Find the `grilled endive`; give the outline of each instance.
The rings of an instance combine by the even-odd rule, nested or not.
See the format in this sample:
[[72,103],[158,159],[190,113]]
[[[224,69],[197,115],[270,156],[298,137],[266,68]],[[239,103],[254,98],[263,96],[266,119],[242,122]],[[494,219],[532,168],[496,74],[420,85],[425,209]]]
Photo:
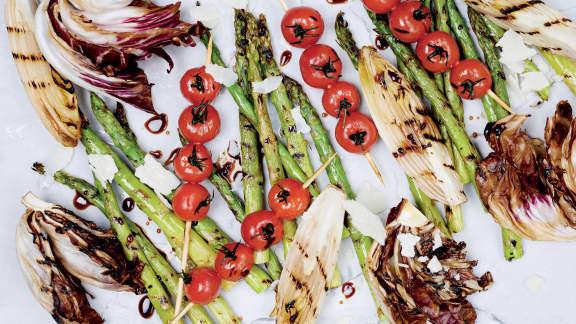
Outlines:
[[276,297],[276,304],[271,316],[276,318],[276,323],[313,323],[317,318],[328,288],[328,279],[332,278],[338,257],[345,212],[341,203],[346,199],[345,193],[335,186],[329,184],[314,201],[308,210],[303,216],[296,232],[292,246],[286,258],[286,264],[281,275]]
[[430,197],[447,205],[456,206],[467,200],[463,190],[463,185],[454,169],[448,150],[442,140],[442,136],[430,115],[429,111],[414,91],[406,77],[382,57],[371,47],[365,47],[361,50],[358,68],[363,91],[369,106],[372,117],[378,129],[380,135],[400,165],[417,186]]
[[46,128],[55,139],[64,146],[76,146],[81,135],[80,128],[82,119],[78,108],[76,95],[72,84],[53,69],[45,59],[37,43],[34,32],[35,26],[34,17],[37,3],[33,0],[7,0],[5,4],[5,15],[8,37],[11,47],[13,56],[21,81],[32,104]]
[[477,11],[485,15],[497,24],[506,29],[512,29],[521,34],[526,43],[544,48],[556,54],[576,60],[576,24],[555,9],[547,5],[545,2],[537,0],[465,0],[465,2]]

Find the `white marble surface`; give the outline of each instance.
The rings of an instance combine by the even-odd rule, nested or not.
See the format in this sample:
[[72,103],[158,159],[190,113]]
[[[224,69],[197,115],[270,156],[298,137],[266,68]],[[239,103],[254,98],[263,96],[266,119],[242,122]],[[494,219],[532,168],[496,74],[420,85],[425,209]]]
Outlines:
[[[534,324],[547,323],[563,324],[576,323],[571,309],[575,304],[574,244],[524,242],[525,255],[521,260],[510,263],[503,259],[499,228],[481,208],[472,187],[465,188],[471,200],[464,207],[466,229],[455,238],[467,241],[470,258],[479,260],[478,272],[492,271],[496,284],[487,292],[475,295],[470,299],[478,311],[478,323]],[[5,29],[0,29],[0,101],[3,107],[0,122],[0,202],[3,210],[0,231],[0,286],[4,292],[0,296],[0,323],[50,323],[52,319],[35,301],[26,286],[16,260],[14,241],[15,226],[24,210],[18,200],[29,190],[48,200],[72,208],[73,192],[56,183],[48,188],[40,188],[40,177],[29,169],[34,161],[45,161],[57,145],[38,120],[20,84],[11,56]],[[178,143],[175,120],[187,103],[179,92],[177,82],[186,69],[204,64],[204,46],[193,48],[168,48],[177,68],[168,76],[165,63],[155,58],[144,64],[152,82],[156,84],[153,90],[157,110],[169,114],[169,134],[151,135],[144,130],[143,123],[147,116],[133,109],[128,110],[129,117],[143,147],[147,150],[162,149],[165,157]],[[343,246],[340,258],[340,268],[344,280],[354,280],[357,292],[351,299],[345,299],[339,290],[330,292],[318,323],[377,323],[375,310],[357,264],[351,245],[347,240]],[[390,207],[398,203],[403,196],[410,197],[405,178],[380,140],[373,149],[373,155],[382,171],[388,186],[382,187],[376,180],[363,157],[339,150],[353,187],[357,190],[366,180],[379,188]],[[338,10],[344,10],[359,45],[371,44],[375,35],[359,0],[352,0],[344,5],[329,5],[323,0],[288,0],[288,5],[307,4],[320,9],[326,23],[326,30],[321,41],[334,47],[344,62],[344,80],[360,85],[357,76],[345,54],[336,44],[332,25]],[[137,313],[138,297],[125,293],[120,294],[87,287],[96,298],[90,302],[109,323],[156,323],[158,319],[143,320]],[[246,285],[242,283],[230,291],[223,293],[234,309],[248,323],[267,316],[273,307],[274,294],[270,291],[257,295]],[[534,115],[527,124],[530,135],[542,137],[545,119],[560,99],[567,99],[576,105],[576,99],[561,82],[553,86],[550,100],[537,108],[530,107],[528,103],[513,108],[517,111]],[[214,155],[223,150],[229,140],[239,137],[236,117],[237,107],[227,92],[223,92],[214,102],[222,117],[222,132],[209,146]],[[276,57],[289,47],[280,35],[279,24],[282,13],[280,5],[274,0],[250,0],[250,10],[267,14],[272,33]],[[233,63],[233,11],[218,0],[211,0],[222,6],[223,19],[215,32],[215,43],[221,48],[225,62]],[[239,226],[218,194],[209,213],[232,237],[239,239]],[[479,102],[467,102],[465,106],[469,133],[482,133],[485,119]],[[79,146],[75,151],[74,159],[65,171],[90,179],[87,161],[83,148]],[[573,1],[547,0],[550,4],[563,11],[571,18],[576,18]],[[544,279],[543,289],[537,293],[530,291],[523,282],[535,275]],[[300,51],[293,48],[294,58],[283,70],[289,75],[300,79],[297,63]],[[153,224],[143,227],[164,250],[167,245]],[[105,226],[105,221],[96,209],[90,208],[79,213]],[[305,88],[316,108],[321,109],[321,90]],[[147,218],[135,211],[128,215],[142,225]],[[474,139],[484,155],[488,153],[483,137]],[[330,117],[322,119],[327,129],[333,129],[336,121]],[[184,1],[184,11],[196,1]],[[381,53],[393,61],[391,50]],[[323,175],[319,181],[325,185],[328,179]],[[312,153],[315,165],[319,165],[316,154]],[[361,111],[367,113],[367,107],[362,106]],[[89,110],[84,107],[84,112],[90,116]]]

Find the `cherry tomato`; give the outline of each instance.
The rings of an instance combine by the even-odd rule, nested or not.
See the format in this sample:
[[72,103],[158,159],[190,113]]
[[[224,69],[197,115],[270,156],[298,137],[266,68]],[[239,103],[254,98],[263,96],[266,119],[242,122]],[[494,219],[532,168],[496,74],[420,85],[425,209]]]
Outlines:
[[211,155],[207,148],[201,144],[196,143],[192,144],[188,144],[181,149],[176,156],[173,162],[175,172],[178,177],[187,182],[197,183],[207,179],[211,174],[213,167],[211,159]]
[[268,202],[270,207],[275,214],[282,219],[293,219],[305,212],[310,203],[310,194],[308,190],[304,188],[300,182],[294,179],[285,178],[273,185],[268,194]]
[[468,59],[458,62],[450,72],[450,82],[460,96],[465,99],[475,99],[483,96],[492,88],[492,80],[490,72],[482,62],[474,59]]
[[220,119],[217,110],[212,106],[206,103],[203,104],[190,106],[183,111],[178,120],[178,126],[181,133],[189,142],[196,143],[202,143],[207,142],[216,137],[220,129]]
[[253,250],[248,245],[236,242],[232,242],[225,245],[220,249],[215,261],[215,268],[218,274],[223,280],[232,281],[238,281],[246,277],[249,273],[254,263]]
[[185,221],[197,221],[203,219],[207,214],[210,208],[210,205],[212,198],[210,194],[202,185],[193,183],[184,183],[175,192],[172,202],[172,206],[174,211],[178,217]]
[[409,43],[418,41],[430,30],[431,22],[431,14],[429,8],[425,6],[422,2],[415,0],[402,2],[391,11],[389,19],[389,24],[392,32],[396,38],[403,42]]
[[202,67],[190,69],[183,76],[180,82],[180,88],[184,97],[189,100],[192,104],[197,105],[203,103],[207,103],[213,100],[217,95],[220,89],[220,84],[214,80],[213,76],[205,72],[205,68],[203,65]]
[[241,234],[244,241],[253,249],[259,251],[265,250],[281,241],[284,231],[282,222],[272,211],[262,210],[249,214],[243,221],[241,225]]
[[378,131],[373,121],[368,117],[358,112],[353,112],[346,116],[340,117],[335,129],[335,136],[338,143],[347,151],[353,153],[362,153],[370,151],[371,146],[374,144],[378,136]]
[[400,2],[400,0],[362,0],[362,1],[367,8],[371,11],[377,14],[386,14]]
[[215,271],[207,267],[196,267],[189,271],[187,278],[185,278],[185,290],[187,298],[191,303],[203,306],[210,303],[218,296],[221,284],[221,279]]
[[309,7],[302,6],[292,8],[285,13],[281,25],[282,33],[286,41],[292,46],[300,48],[306,48],[318,42],[324,30],[324,23],[320,13],[316,10]]
[[342,63],[336,52],[329,46],[321,44],[315,44],[305,50],[301,55],[299,63],[303,79],[310,86],[318,88],[325,88],[329,85],[338,81],[341,75],[342,69]]
[[444,72],[449,70],[460,60],[460,51],[457,43],[451,35],[442,31],[435,31],[424,36],[418,43],[416,49],[416,54],[425,69],[431,72],[436,73]]
[[342,113],[352,112],[357,110],[359,103],[359,95],[355,86],[347,82],[339,81],[328,86],[324,91],[322,98],[322,103],[325,110],[328,114],[334,117],[339,118]]

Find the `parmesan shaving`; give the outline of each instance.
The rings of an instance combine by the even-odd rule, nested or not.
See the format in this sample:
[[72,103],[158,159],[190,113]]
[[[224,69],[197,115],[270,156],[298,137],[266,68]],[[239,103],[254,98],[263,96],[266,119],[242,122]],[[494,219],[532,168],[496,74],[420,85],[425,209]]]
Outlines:
[[161,194],[165,196],[169,194],[180,185],[180,180],[171,172],[163,167],[164,166],[151,155],[147,154],[144,159],[144,165],[137,167],[135,171],[135,174],[142,182]]
[[273,76],[265,79],[261,81],[253,82],[252,83],[252,87],[254,92],[256,93],[263,94],[267,94],[275,90],[279,87],[282,82],[283,78],[282,76]]
[[110,182],[113,180],[115,175],[118,171],[117,167],[112,156],[107,154],[89,154],[88,157],[88,161],[96,177],[99,181],[103,183]]
[[401,255],[405,257],[414,257],[415,255],[415,248],[416,244],[420,241],[420,237],[414,235],[410,233],[400,233],[397,237],[401,245]]
[[500,62],[508,66],[513,71],[520,74],[524,69],[523,61],[537,54],[537,51],[526,46],[521,36],[510,28],[509,30],[505,32],[503,36],[495,45],[501,48]]
[[235,9],[246,9],[248,6],[248,0],[224,0],[224,4],[225,3],[229,6]]
[[425,225],[428,221],[426,217],[414,206],[411,204],[405,204],[405,206],[398,218],[398,222],[404,226],[413,227],[419,227]]
[[431,273],[435,273],[443,270],[443,268],[441,264],[436,256],[433,256],[429,262],[428,261],[427,267]]
[[381,191],[378,190],[375,186],[368,182],[364,182],[358,192],[356,199],[359,202],[371,211],[376,214],[378,214],[386,210],[387,207],[386,200]]
[[190,12],[191,17],[200,22],[206,27],[210,29],[214,28],[219,24],[220,20],[220,8],[214,5],[205,5],[201,6],[193,6]]
[[354,200],[345,200],[342,204],[344,209],[348,212],[352,225],[363,234],[372,238],[382,245],[385,245],[386,232],[385,228],[380,218],[359,202]]
[[528,72],[521,74],[521,88],[523,92],[538,91],[543,89],[547,87],[550,83],[547,77],[544,73],[540,71],[534,72]]
[[298,130],[303,133],[306,134],[310,133],[311,129],[306,122],[303,117],[299,106],[295,106],[291,111],[292,116],[294,120],[297,130]]
[[224,85],[227,87],[231,86],[236,83],[238,79],[237,75],[232,68],[228,68],[224,67],[214,64],[207,64],[205,68],[205,72],[209,74],[213,77],[215,81]]

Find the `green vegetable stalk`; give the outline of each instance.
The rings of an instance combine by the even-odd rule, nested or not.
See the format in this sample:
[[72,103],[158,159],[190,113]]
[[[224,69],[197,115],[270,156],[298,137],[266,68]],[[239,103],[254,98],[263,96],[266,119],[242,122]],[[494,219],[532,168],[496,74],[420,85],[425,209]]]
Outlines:
[[[131,234],[135,239],[133,245],[126,245],[130,251],[134,251],[143,252],[145,258],[155,273],[155,277],[158,277],[173,296],[177,294],[179,276],[166,259],[150,241],[140,228],[129,219],[122,214],[122,222],[116,220],[116,224],[125,234]],[[100,195],[98,189],[86,181],[72,176],[62,171],[57,171],[54,176],[55,180],[80,193],[85,199],[104,213],[107,218],[111,219],[105,207],[111,200]],[[207,307],[219,323],[233,323],[238,321],[238,317],[236,317],[224,299],[219,296],[211,303]],[[196,324],[208,324],[213,322],[203,308],[199,306],[195,306],[187,313],[189,318]],[[136,246],[135,243],[140,250],[135,250]],[[173,316],[173,310],[169,315]],[[115,225],[111,222],[113,229]]]

